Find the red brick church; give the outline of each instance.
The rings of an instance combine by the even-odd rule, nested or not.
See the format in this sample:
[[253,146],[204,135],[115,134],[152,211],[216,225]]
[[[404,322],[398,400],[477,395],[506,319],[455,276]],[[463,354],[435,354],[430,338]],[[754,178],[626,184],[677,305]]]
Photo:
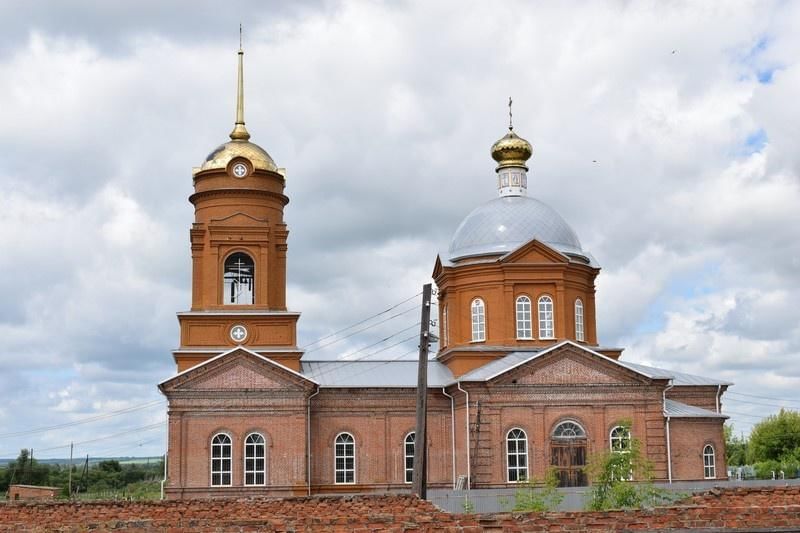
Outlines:
[[[594,293],[599,267],[569,226],[551,207],[527,195],[527,165],[532,146],[510,129],[492,148],[499,196],[472,210],[456,230],[447,252],[435,259],[433,277],[438,288],[439,351],[428,365],[428,486],[506,487],[527,479],[540,479],[553,466],[563,487],[590,484],[584,468],[590,454],[605,450],[623,450],[638,438],[658,480],[725,479],[722,397],[730,382],[632,363],[621,357],[622,349],[602,346],[597,340]],[[192,265],[192,309],[178,313],[181,346],[173,352],[178,373],[158,385],[168,400],[168,498],[224,497],[408,490],[413,469],[417,361],[312,360],[297,347],[296,329],[299,313],[288,310],[285,295],[288,228],[284,220],[286,175],[265,150],[250,141],[243,114],[242,53],[240,49],[237,116],[230,140],[215,149],[193,173],[195,220],[190,230]]]

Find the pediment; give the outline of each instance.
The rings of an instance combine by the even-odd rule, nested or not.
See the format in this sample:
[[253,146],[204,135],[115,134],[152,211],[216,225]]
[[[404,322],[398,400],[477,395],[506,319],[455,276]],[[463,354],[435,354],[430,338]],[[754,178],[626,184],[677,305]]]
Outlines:
[[490,380],[498,384],[553,385],[601,385],[650,383],[649,378],[590,351],[571,344],[567,344],[542,355],[533,357],[528,361]]
[[443,269],[443,267],[441,259],[439,255],[437,255],[432,274],[432,277],[435,278],[440,275]]
[[568,258],[556,250],[545,244],[533,238],[532,240],[522,245],[500,258],[500,263],[511,264],[542,264],[565,263],[570,262]]
[[237,348],[185,371],[159,385],[162,391],[256,390],[304,390],[314,385],[313,381],[271,360],[242,348]]

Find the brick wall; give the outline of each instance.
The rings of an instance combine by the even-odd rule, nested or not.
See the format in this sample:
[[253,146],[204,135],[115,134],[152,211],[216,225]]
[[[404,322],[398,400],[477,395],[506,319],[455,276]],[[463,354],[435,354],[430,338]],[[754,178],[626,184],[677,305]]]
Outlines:
[[770,531],[796,531],[800,520],[800,487],[718,489],[690,498],[678,506],[639,511],[533,513],[503,513],[483,515],[446,514],[429,503],[410,496],[374,496],[297,498],[287,499],[192,500],[157,502],[48,503],[24,503],[0,505],[0,531],[41,531],[57,529],[65,531],[106,530],[148,531],[153,529],[188,530],[201,532],[222,531],[347,531],[404,530],[476,533],[482,531],[520,531],[539,532],[559,530],[586,532],[639,530],[747,529]]

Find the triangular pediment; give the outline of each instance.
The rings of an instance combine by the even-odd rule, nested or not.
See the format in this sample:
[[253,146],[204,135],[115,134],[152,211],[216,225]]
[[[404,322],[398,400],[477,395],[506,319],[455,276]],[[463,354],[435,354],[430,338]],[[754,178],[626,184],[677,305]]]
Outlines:
[[442,262],[440,257],[441,256],[437,255],[433,270],[432,277],[435,278],[442,272],[443,268]]
[[294,389],[295,390],[308,389],[316,385],[313,381],[294,371],[249,350],[240,347],[224,353],[177,375],[160,384],[159,388],[163,391],[203,391],[244,390],[257,391]]
[[566,263],[570,261],[567,257],[551,247],[533,238],[532,240],[522,245],[500,258],[500,263],[512,264],[516,263],[521,264],[541,264]]
[[551,385],[591,385],[636,384],[648,383],[652,380],[644,375],[623,366],[601,355],[571,343],[567,343],[534,357],[490,379],[491,383],[502,384]]

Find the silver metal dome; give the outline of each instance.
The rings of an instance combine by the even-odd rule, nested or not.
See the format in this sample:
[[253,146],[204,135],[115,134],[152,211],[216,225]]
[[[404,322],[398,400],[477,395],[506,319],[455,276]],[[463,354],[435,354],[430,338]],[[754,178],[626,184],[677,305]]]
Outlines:
[[593,264],[591,256],[582,251],[577,235],[558,213],[549,206],[538,200],[524,196],[508,196],[494,199],[476,208],[464,219],[454,234],[449,247],[449,262],[469,257],[507,253],[530,241],[534,238],[568,255],[582,257]]

